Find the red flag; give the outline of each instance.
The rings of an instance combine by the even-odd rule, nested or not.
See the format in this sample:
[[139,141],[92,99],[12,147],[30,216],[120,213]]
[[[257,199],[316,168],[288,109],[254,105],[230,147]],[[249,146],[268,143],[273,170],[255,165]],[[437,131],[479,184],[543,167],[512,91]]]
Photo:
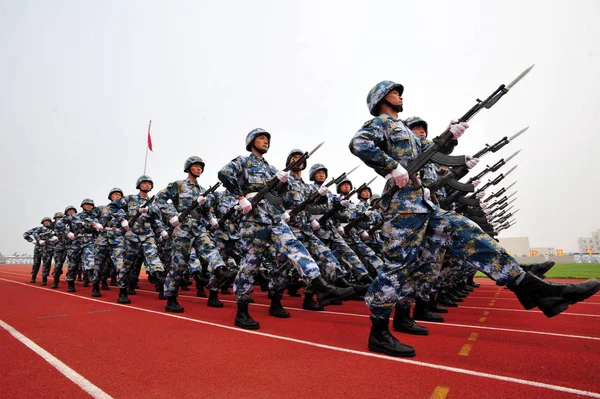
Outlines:
[[150,132],[151,126],[151,120],[149,123],[147,138],[148,144],[148,149],[151,151],[153,151],[152,145],[152,141]]

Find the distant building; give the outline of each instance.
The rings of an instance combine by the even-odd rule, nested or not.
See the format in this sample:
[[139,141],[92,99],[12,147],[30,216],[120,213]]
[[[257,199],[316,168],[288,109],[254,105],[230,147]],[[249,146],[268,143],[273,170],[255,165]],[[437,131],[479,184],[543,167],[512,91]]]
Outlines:
[[515,256],[530,256],[530,246],[528,237],[514,237],[510,238],[500,238],[499,243],[504,248],[508,251],[510,255]]
[[586,253],[588,249],[592,249],[593,253],[600,253],[600,229],[599,229],[591,233],[591,237],[580,237],[577,241],[579,253]]
[[554,248],[535,247],[537,248],[531,248],[530,251],[535,251],[535,254],[532,254],[532,256],[556,256],[556,252],[555,248]]

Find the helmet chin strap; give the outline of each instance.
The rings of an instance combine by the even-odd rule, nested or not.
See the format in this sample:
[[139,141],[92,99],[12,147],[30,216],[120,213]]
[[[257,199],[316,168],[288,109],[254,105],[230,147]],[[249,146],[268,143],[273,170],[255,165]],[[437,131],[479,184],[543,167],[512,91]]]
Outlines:
[[145,193],[149,193],[151,190],[152,189],[148,190],[141,189],[139,190]]
[[386,99],[383,99],[382,102],[391,108],[396,112],[399,113],[403,111],[403,105],[401,104],[399,105],[395,105],[391,103]]
[[256,151],[263,155],[267,153],[268,149],[268,147],[265,151],[265,149],[260,149],[255,146],[253,142],[252,146]]

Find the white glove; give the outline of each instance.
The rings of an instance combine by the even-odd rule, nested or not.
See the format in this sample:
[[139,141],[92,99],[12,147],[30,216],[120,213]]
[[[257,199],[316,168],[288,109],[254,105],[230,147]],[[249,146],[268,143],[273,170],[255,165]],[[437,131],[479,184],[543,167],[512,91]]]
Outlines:
[[205,204],[207,199],[204,196],[200,195],[196,200],[198,204],[199,205],[203,205]]
[[289,173],[285,171],[278,171],[276,174],[276,176],[282,184],[283,183],[287,183],[289,177]]
[[479,163],[480,159],[471,157],[468,156],[466,159],[466,165],[468,169],[472,169],[474,167]]
[[282,214],[282,218],[285,223],[287,223],[290,219],[290,215],[288,210],[287,210]]
[[483,191],[481,192],[479,192],[475,194],[475,196],[478,200],[482,200],[485,196],[485,192]]
[[57,236],[52,236],[49,241],[49,242],[54,243],[58,242],[59,240]]
[[209,220],[209,224],[216,230],[220,228],[219,224],[217,219],[213,217]]
[[328,192],[329,192],[328,188],[324,185],[321,185],[318,190],[319,195],[323,196],[327,196]]
[[398,164],[398,165],[388,176],[392,177],[395,181],[396,185],[400,188],[403,188],[408,184],[409,178],[408,172],[406,170],[401,164]]
[[320,229],[320,225],[318,221],[316,219],[312,219],[314,220],[311,220],[310,225],[313,231],[319,230]]
[[250,201],[244,197],[240,200],[238,200],[238,203],[241,209],[242,209],[242,213],[245,215],[249,213],[252,209],[252,205]]
[[350,202],[349,200],[341,200],[340,203],[341,206],[345,208],[348,207],[348,206]]
[[139,209],[138,207],[138,212],[141,214],[146,214],[148,211],[148,207],[140,207]]
[[338,233],[342,236],[346,235],[345,234],[344,228],[342,226],[338,226],[336,230],[337,230]]
[[449,130],[452,134],[455,140],[457,140],[464,134],[465,130],[469,127],[468,123],[464,122],[459,122],[455,120],[451,121],[449,126]]
[[75,239],[75,235],[71,232],[69,232],[66,236],[69,240],[73,241]]
[[487,208],[484,208],[482,207],[483,212],[487,215],[489,215],[492,211],[492,210],[486,207]]
[[368,232],[363,230],[360,234],[360,236],[363,241],[367,241],[369,239],[369,235]]
[[373,216],[374,212],[371,210],[367,210],[366,212],[365,210],[365,215],[370,218],[371,217]]
[[478,185],[482,184],[481,183],[481,180],[477,179],[478,180],[474,180],[472,183],[475,189]]
[[170,226],[176,227],[180,225],[180,223],[178,215],[174,215],[169,221],[169,223],[172,225]]
[[486,209],[490,206],[486,203],[482,201],[480,201],[480,207],[485,210]]
[[101,232],[105,229],[104,228],[101,224],[97,223],[93,223],[92,226],[95,229],[99,232]]
[[122,220],[121,223],[122,228],[127,231],[129,231],[130,227],[129,228],[129,224],[127,220]]
[[427,200],[431,200],[431,194],[429,189],[425,187],[423,190],[424,199]]
[[45,240],[38,240],[38,245],[43,246],[47,243],[46,242]]
[[169,234],[168,234],[167,230],[163,230],[160,234],[160,236],[163,240],[167,240],[169,238]]

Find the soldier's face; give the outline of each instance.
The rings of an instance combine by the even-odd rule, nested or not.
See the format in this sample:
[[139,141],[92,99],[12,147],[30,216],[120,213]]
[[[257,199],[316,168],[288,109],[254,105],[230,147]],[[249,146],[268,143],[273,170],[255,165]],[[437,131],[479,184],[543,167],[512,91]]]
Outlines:
[[261,135],[257,137],[256,137],[253,145],[258,151],[262,153],[266,153],[268,151],[270,142],[269,143],[269,138],[265,135]]
[[194,164],[190,167],[190,171],[194,176],[199,177],[203,172],[203,168],[201,164]]
[[[115,192],[111,194],[110,199],[111,201],[115,201],[121,198],[123,198],[122,197],[121,193],[117,192]],[[142,186],[141,184],[140,187]]]
[[410,129],[414,132],[413,133],[422,138],[426,138],[427,134],[422,126],[416,126]]
[[152,183],[147,181],[142,181],[144,182],[140,183],[140,187],[139,185],[141,191],[148,192],[152,190]]
[[403,105],[403,99],[402,97],[397,90],[393,90],[387,94],[384,98],[392,104],[395,105]]
[[81,206],[84,211],[88,211],[92,209],[93,209],[93,205],[89,204],[85,204]]
[[316,172],[314,176],[315,177],[315,181],[320,184],[326,181],[327,175],[324,170],[320,170]]
[[349,193],[351,189],[351,185],[348,183],[343,183],[340,187],[340,192],[343,194],[347,194]]
[[[300,154],[295,154],[297,155],[293,155],[290,159],[290,163],[292,163],[296,161],[301,158],[302,155]],[[300,164],[295,167],[293,169],[294,172],[298,172],[302,171],[302,167],[304,166],[304,163]]]
[[62,219],[63,218],[57,217],[55,217],[54,220],[56,222]]
[[48,226],[51,222],[47,220],[43,222],[43,226]]
[[67,215],[71,215],[76,213],[76,210],[71,208],[72,209],[69,209],[66,213]]
[[361,191],[360,194],[360,198],[364,200],[368,200],[370,198],[370,194],[368,190],[364,189],[366,190]]

